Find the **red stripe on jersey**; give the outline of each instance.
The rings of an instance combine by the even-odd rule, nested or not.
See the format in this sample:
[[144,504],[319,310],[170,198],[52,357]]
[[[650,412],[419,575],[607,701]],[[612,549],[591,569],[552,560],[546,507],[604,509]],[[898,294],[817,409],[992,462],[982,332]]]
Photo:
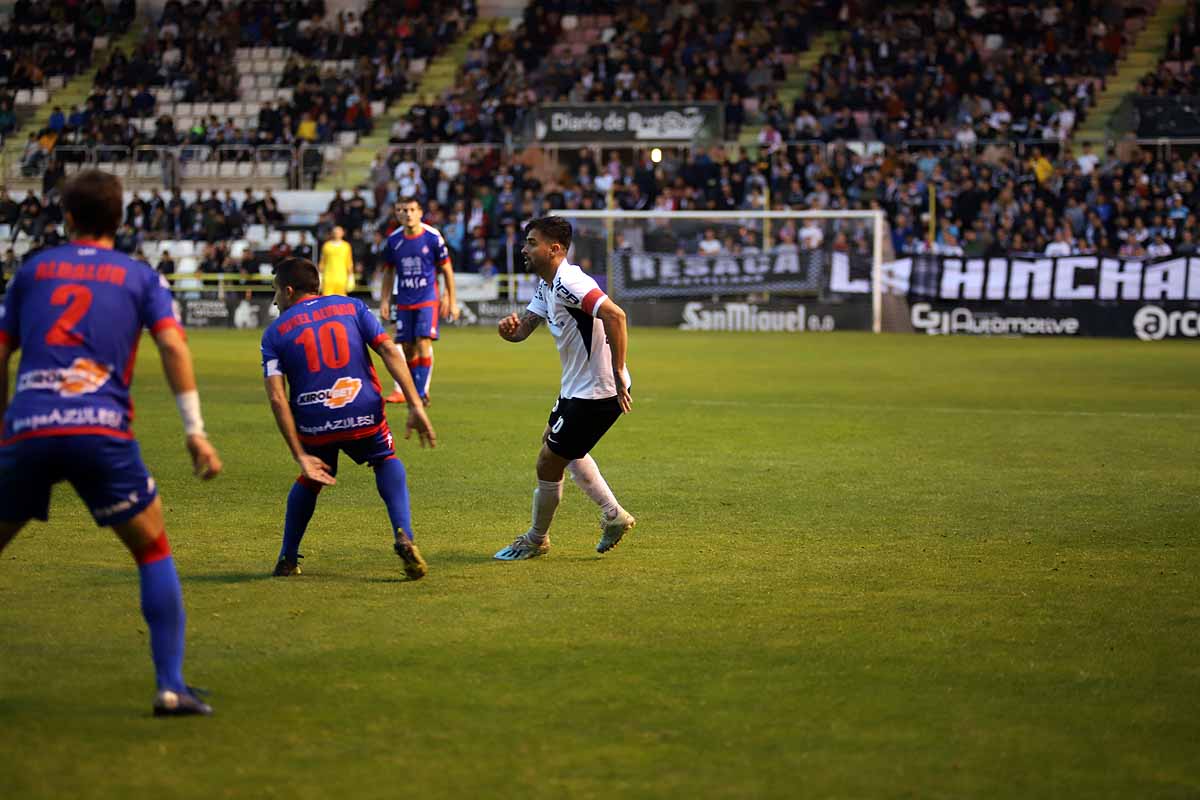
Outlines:
[[413,310],[428,307],[435,307],[440,303],[437,299],[416,304],[408,305],[396,305],[395,308],[399,310]]
[[419,232],[410,236],[406,231],[403,235],[406,240],[413,240],[418,239],[426,235],[427,232],[423,227]]
[[11,336],[6,331],[0,330],[0,343],[8,346],[13,350],[18,349],[19,343],[17,339]]
[[390,339],[390,335],[385,332],[380,334],[372,340],[371,345],[374,346],[379,344]]
[[151,335],[156,336],[164,330],[172,327],[178,330],[182,336],[186,339],[186,332],[178,320],[173,317],[164,317],[153,324],[150,329]]
[[55,436],[98,435],[121,439],[134,439],[133,430],[117,430],[100,426],[64,426],[66,427],[46,428],[24,432],[10,437],[0,442],[0,446],[6,445],[29,439]]
[[445,266],[452,266],[452,261],[448,258],[436,265],[440,267]]
[[600,300],[604,298],[604,292],[597,287],[588,292],[583,299],[581,303],[582,310],[589,314],[594,315],[595,310]]
[[341,441],[351,441],[372,436],[386,428],[386,420],[369,428],[345,432],[338,432],[315,436],[307,436],[299,433],[300,440],[303,444],[318,445]]

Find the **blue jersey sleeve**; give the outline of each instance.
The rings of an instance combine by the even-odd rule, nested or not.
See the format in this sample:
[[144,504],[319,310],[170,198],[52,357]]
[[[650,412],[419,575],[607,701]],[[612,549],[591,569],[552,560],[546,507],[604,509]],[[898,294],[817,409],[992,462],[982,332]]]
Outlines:
[[149,267],[144,267],[148,276],[141,300],[139,311],[142,325],[156,334],[165,327],[179,326],[179,322],[174,313],[173,300],[168,283],[165,277],[153,272]]
[[264,332],[261,342],[261,353],[264,378],[274,376],[282,376],[283,372],[280,365],[280,359],[277,344],[275,340],[275,327],[270,327]]
[[363,341],[372,347],[380,337],[387,338],[387,334],[379,320],[362,301],[356,299],[358,324]]

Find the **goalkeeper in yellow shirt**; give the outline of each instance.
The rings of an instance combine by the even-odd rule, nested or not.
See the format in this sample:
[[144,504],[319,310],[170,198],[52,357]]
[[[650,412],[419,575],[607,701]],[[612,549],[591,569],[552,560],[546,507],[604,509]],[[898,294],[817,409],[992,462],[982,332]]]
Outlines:
[[346,295],[353,287],[353,258],[351,245],[344,240],[344,229],[338,226],[333,229],[330,239],[322,246],[320,254],[321,295]]

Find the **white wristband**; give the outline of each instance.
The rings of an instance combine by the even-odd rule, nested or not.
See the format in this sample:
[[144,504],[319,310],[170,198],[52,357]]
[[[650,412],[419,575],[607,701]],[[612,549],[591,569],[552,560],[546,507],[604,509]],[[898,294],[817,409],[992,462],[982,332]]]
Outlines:
[[205,435],[204,424],[201,414],[199,393],[195,390],[178,393],[176,397],[177,406],[184,426],[185,435]]

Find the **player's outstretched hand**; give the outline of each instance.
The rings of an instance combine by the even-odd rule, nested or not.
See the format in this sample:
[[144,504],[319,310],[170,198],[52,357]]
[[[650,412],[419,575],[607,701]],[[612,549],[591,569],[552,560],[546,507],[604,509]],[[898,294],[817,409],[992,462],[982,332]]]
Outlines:
[[187,437],[186,445],[192,460],[195,475],[204,480],[212,479],[221,472],[223,465],[216,450],[205,436],[193,434]]
[[390,321],[390,315],[391,311],[389,298],[385,297],[381,300],[380,307],[380,315],[381,319],[385,324]]
[[449,318],[454,321],[458,320],[460,316],[460,311],[457,302],[451,303],[448,296],[443,295],[440,300],[440,314],[443,319]]
[[301,456],[298,461],[303,475],[310,480],[326,485],[334,485],[337,481],[329,471],[329,466],[319,458],[306,454]]
[[422,447],[427,445],[431,448],[436,447],[436,434],[430,421],[423,408],[410,405],[406,425],[405,438],[409,440],[413,431],[416,430]]
[[520,318],[518,314],[513,313],[499,321],[498,326],[499,335],[503,338],[510,341],[520,327]]

